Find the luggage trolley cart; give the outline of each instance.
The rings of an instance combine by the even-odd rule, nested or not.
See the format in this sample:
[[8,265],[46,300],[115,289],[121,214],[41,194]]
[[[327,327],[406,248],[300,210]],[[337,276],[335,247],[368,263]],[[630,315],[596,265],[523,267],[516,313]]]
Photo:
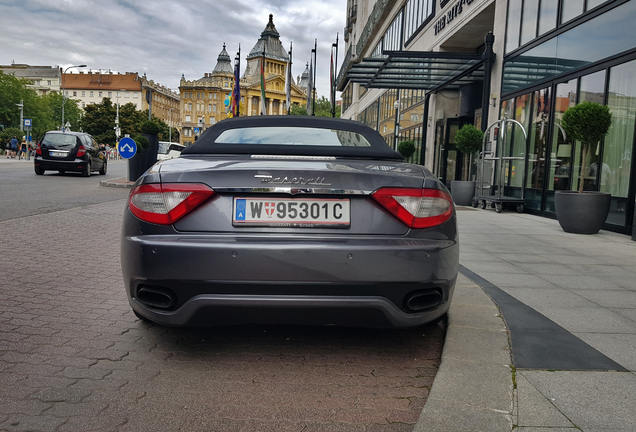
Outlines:
[[[488,203],[500,214],[503,209],[504,204],[516,204],[517,212],[522,213],[524,209],[525,200],[524,196],[525,182],[525,158],[528,152],[527,134],[522,124],[515,120],[504,117],[488,126],[484,134],[482,146],[482,150],[479,157],[478,166],[476,194],[472,201],[473,207],[481,206],[482,210],[486,208]],[[504,171],[506,168],[506,161],[520,160],[524,161],[523,168],[523,176],[521,188],[521,198],[511,197],[504,195]],[[518,124],[526,139],[526,150],[523,157],[518,157],[506,156],[508,149],[506,145],[506,123],[510,123]],[[493,139],[494,147],[494,151],[488,150],[486,144],[491,128],[498,125],[499,134]],[[491,175],[487,179],[485,173],[487,166],[494,166],[495,167],[490,169]],[[488,194],[483,193],[488,190]]]

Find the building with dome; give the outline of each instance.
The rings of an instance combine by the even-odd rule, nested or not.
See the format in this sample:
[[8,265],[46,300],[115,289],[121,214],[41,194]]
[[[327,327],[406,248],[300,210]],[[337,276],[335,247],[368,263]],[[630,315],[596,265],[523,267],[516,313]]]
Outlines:
[[[287,50],[282,45],[279,34],[273,22],[273,15],[269,14],[269,21],[258,40],[247,57],[247,66],[241,80],[242,84],[241,94],[246,96],[247,115],[259,115],[261,92],[260,77],[261,63],[264,62],[264,69],[266,93],[266,101],[267,115],[279,115],[286,114],[287,110],[285,106],[286,97],[285,90],[285,76],[287,64],[289,57]],[[291,100],[292,104],[304,105],[306,98],[305,90],[293,81],[291,87]]]
[[[286,115],[285,73],[289,55],[280,40],[280,36],[273,22],[273,15],[269,14],[269,21],[260,37],[246,58],[247,65],[240,81],[241,93],[240,116],[260,115],[261,86],[260,81],[261,62],[264,62],[266,108],[268,115]],[[213,71],[196,80],[188,80],[182,75],[179,86],[181,102],[180,112],[181,124],[181,140],[184,145],[191,145],[198,134],[202,133],[204,129],[227,117],[226,97],[231,93],[234,83],[234,64],[224,45]],[[291,104],[304,105],[306,100],[306,90],[292,81],[291,88]]]

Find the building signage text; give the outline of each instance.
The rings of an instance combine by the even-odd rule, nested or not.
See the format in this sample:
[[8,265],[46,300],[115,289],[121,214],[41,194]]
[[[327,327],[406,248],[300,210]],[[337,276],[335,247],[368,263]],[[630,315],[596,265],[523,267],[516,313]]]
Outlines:
[[445,26],[451,22],[459,15],[463,12],[463,5],[469,6],[474,0],[459,0],[452,6],[449,9],[436,23],[434,27],[435,29],[435,35],[439,34],[445,27]]

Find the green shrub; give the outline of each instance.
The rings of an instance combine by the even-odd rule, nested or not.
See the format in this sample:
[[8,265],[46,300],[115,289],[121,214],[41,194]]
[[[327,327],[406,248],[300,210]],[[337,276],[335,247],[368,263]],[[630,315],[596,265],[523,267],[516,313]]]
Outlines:
[[148,120],[148,121],[143,122],[141,125],[141,132],[142,134],[153,135],[158,135],[159,131],[160,131],[160,127],[156,122]]
[[415,152],[416,148],[414,142],[410,140],[406,140],[399,143],[397,150],[405,159],[409,159]]
[[482,146],[483,136],[484,135],[482,131],[471,124],[465,124],[456,134],[454,140],[455,147],[460,151],[466,154],[471,154],[480,150]]
[[143,136],[138,136],[134,138],[134,140],[140,152],[149,147],[149,142],[147,138]]

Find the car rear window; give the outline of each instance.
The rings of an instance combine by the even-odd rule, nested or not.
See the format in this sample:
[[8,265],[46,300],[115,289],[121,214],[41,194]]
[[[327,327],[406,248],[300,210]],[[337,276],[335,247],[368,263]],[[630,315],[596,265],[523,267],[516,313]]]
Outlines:
[[46,134],[43,139],[42,144],[49,146],[75,146],[77,142],[75,135],[71,135],[61,134],[55,133],[57,134]]
[[338,147],[345,146],[369,147],[370,143],[360,134],[352,131],[301,127],[247,127],[238,129],[230,129],[223,132],[215,139],[215,143],[230,144],[252,144],[275,145],[312,146],[334,146]]
[[281,116],[249,116],[226,119],[206,129],[193,144],[185,148],[181,154],[182,156],[211,154],[218,155],[224,154],[243,155],[266,155],[279,156],[283,155],[344,157],[403,160],[402,156],[391,148],[378,132],[359,122],[335,118],[283,115]]

